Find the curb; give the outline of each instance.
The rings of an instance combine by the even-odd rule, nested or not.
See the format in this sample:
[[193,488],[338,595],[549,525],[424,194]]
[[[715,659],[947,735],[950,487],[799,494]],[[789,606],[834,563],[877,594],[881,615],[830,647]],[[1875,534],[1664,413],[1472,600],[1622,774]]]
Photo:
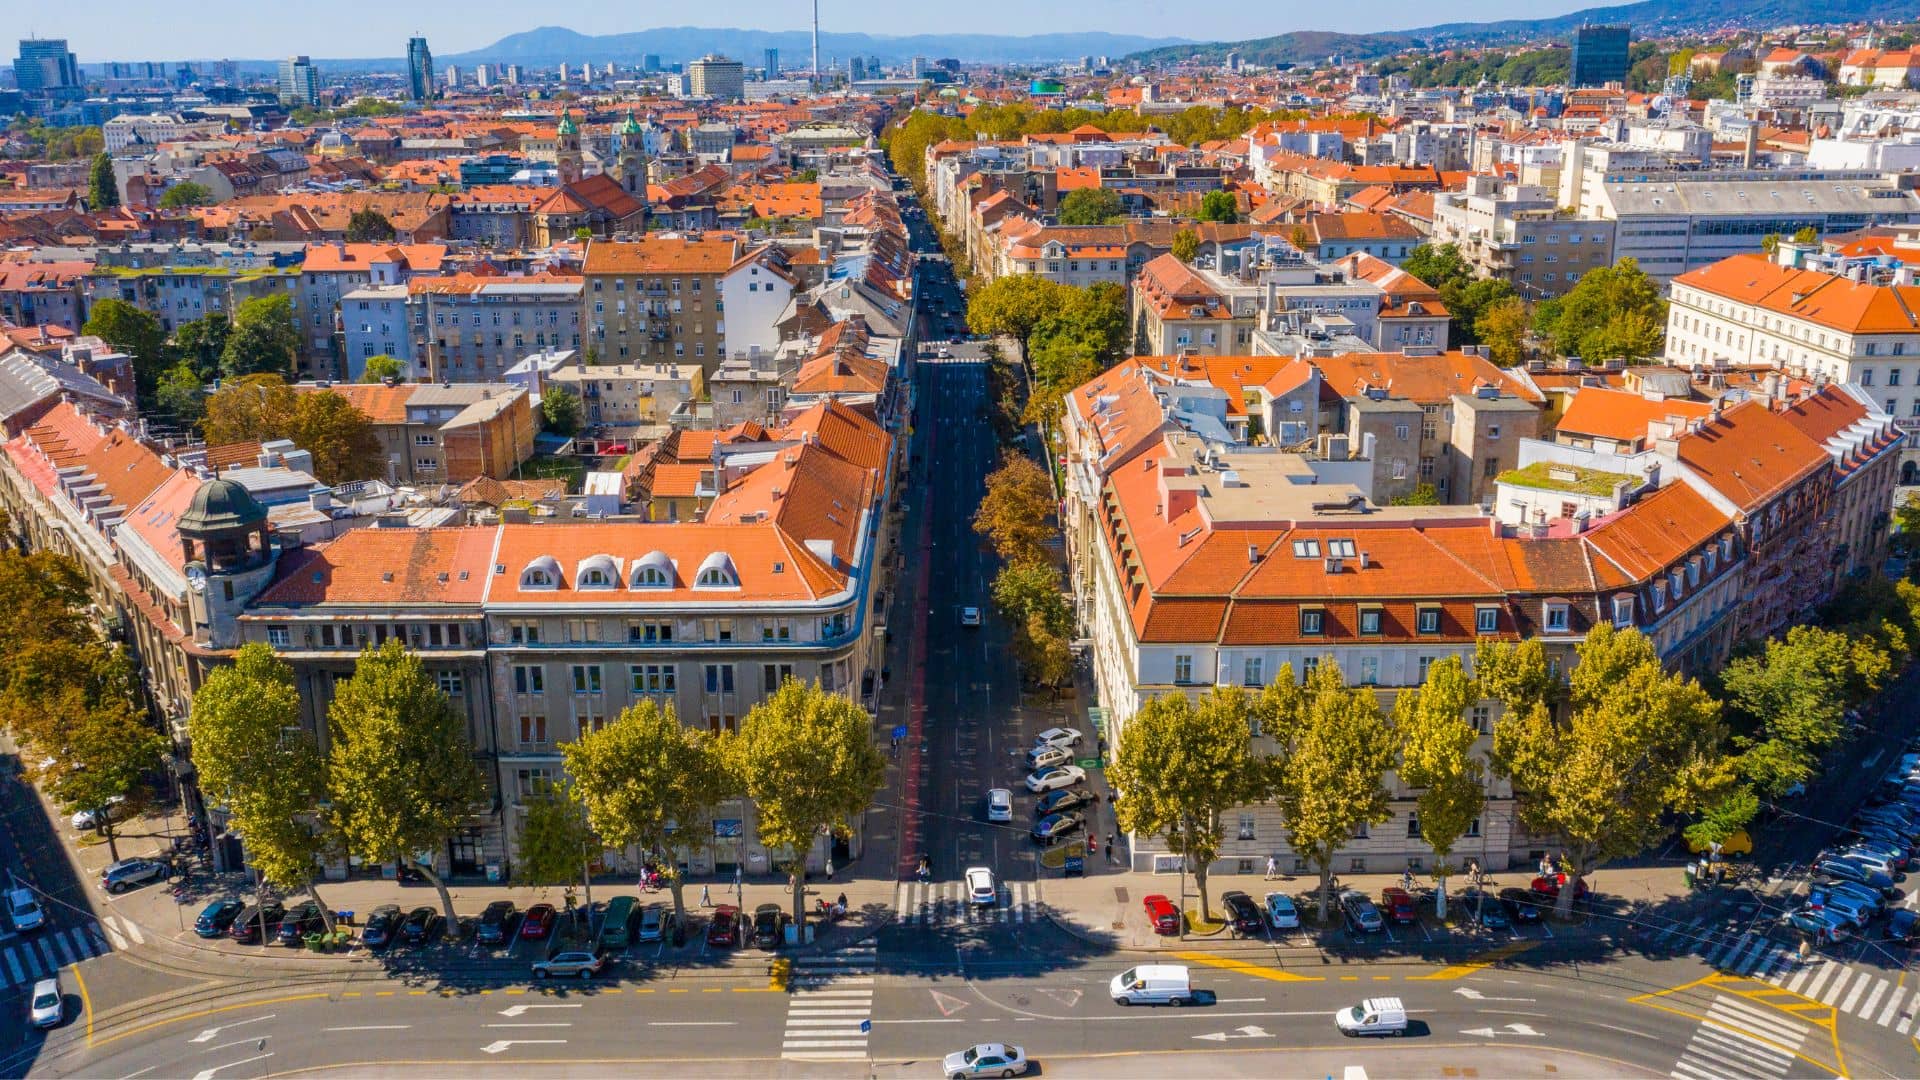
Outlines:
[[[1122,941],[1101,939],[1082,925],[1048,907],[1044,913],[1049,922],[1064,933],[1088,945],[1120,951],[1159,953],[1179,951],[1201,951],[1225,956],[1240,955],[1293,958],[1336,956],[1318,945],[1300,946],[1266,944],[1241,938],[1215,938],[1208,936],[1185,936],[1142,945],[1132,945]],[[1530,949],[1559,948],[1597,944],[1609,950],[1619,944],[1604,935],[1596,936],[1561,936],[1543,940],[1510,938],[1505,943],[1475,940],[1421,942],[1421,953],[1473,954],[1501,948],[1516,941],[1533,941]],[[1427,959],[1418,953],[1383,950],[1376,955],[1348,956],[1353,962],[1378,964],[1427,963]]]

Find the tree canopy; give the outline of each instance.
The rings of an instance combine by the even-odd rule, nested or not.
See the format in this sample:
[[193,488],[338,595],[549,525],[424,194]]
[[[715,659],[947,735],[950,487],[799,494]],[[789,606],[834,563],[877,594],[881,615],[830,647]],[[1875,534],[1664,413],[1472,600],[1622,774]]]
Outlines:
[[1445,877],[1452,872],[1449,860],[1454,844],[1467,833],[1484,805],[1485,762],[1472,752],[1480,734],[1467,712],[1480,700],[1480,692],[1456,656],[1446,656],[1430,664],[1422,686],[1402,691],[1394,700],[1393,726],[1400,743],[1399,781],[1417,790],[1416,804],[1421,836],[1436,854],[1435,876],[1440,882],[1437,915],[1444,917]]
[[94,302],[81,333],[95,335],[131,357],[137,393],[142,403],[150,404],[168,359],[165,334],[158,319],[146,311],[120,299],[108,297]]
[[361,383],[381,383],[388,379],[400,380],[404,378],[406,367],[404,362],[388,354],[381,353],[367,358],[363,369]]
[[221,373],[228,377],[267,373],[286,375],[292,372],[298,344],[291,299],[284,292],[244,300],[236,309],[225,341],[220,363]]
[[1046,544],[1056,533],[1048,521],[1054,510],[1055,495],[1051,481],[1043,469],[1025,454],[1010,452],[1002,454],[1000,467],[987,477],[985,493],[976,511],[973,522],[975,532],[990,538],[1000,556],[1008,562],[1047,562],[1050,558]]
[[1060,199],[1057,212],[1059,224],[1069,226],[1103,225],[1124,216],[1124,207],[1118,192],[1102,187],[1073,189]]
[[1348,686],[1338,665],[1328,656],[1308,672],[1304,683],[1295,683],[1291,665],[1283,664],[1257,704],[1265,732],[1280,744],[1282,768],[1279,798],[1291,848],[1317,869],[1320,878],[1318,906],[1320,922],[1327,922],[1332,911],[1333,859],[1361,827],[1383,822],[1391,815],[1384,775],[1392,765],[1398,745],[1371,686]]
[[389,219],[378,211],[366,206],[352,212],[343,238],[350,243],[386,242],[395,239],[396,231]]
[[1208,192],[1203,196],[1197,217],[1202,221],[1226,223],[1231,224],[1238,220],[1238,203],[1232,192],[1221,190]]
[[1667,302],[1661,298],[1659,286],[1640,270],[1636,259],[1626,258],[1611,266],[1588,270],[1564,296],[1540,303],[1535,310],[1536,328],[1560,355],[1579,356],[1596,362],[1617,357],[1635,360],[1659,355],[1666,323]]
[[370,419],[343,395],[326,390],[297,390],[276,374],[261,374],[227,380],[205,403],[204,431],[210,444],[287,439],[312,454],[315,477],[329,485],[377,477],[384,471],[385,462]]
[[1182,263],[1191,264],[1199,253],[1199,236],[1192,229],[1180,229],[1174,234],[1170,246],[1170,253]]
[[168,210],[189,208],[209,205],[214,201],[212,191],[204,185],[194,181],[189,180],[176,183],[168,187],[162,195],[159,204],[160,208]]
[[550,385],[542,393],[541,416],[547,429],[560,436],[572,436],[581,429],[584,417],[584,407],[577,392],[566,386]]
[[95,156],[89,172],[89,184],[87,200],[87,210],[96,213],[117,207],[120,203],[117,186],[115,180],[111,156],[103,150]]

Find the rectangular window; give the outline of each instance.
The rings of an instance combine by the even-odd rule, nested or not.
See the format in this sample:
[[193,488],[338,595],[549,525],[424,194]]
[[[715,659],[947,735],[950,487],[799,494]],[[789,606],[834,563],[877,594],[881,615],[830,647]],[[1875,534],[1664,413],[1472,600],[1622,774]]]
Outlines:
[[602,668],[598,665],[573,665],[571,669],[573,692],[577,694],[599,694],[603,692],[602,677]]
[[711,693],[726,693],[730,694],[735,692],[735,678],[733,664],[707,664],[704,669],[706,692]]
[[1417,809],[1408,813],[1406,829],[1406,835],[1408,839],[1422,839],[1421,826]]
[[1365,609],[1360,612],[1359,619],[1360,632],[1364,635],[1377,635],[1381,633],[1382,613],[1379,609]]
[[541,641],[540,625],[536,620],[527,622],[514,622],[509,624],[509,632],[510,642],[514,644],[537,644]]
[[544,694],[544,668],[539,666],[515,666],[513,670],[514,688],[517,694]]
[[731,714],[707,714],[707,721],[710,733],[716,735],[735,732],[737,728],[737,718]]
[[544,746],[547,742],[547,721],[545,715],[523,715],[518,718],[519,726],[519,742],[521,746]]
[[549,789],[552,783],[551,771],[543,767],[529,767],[516,770],[516,793],[522,800],[542,793]]
[[1478,838],[1481,834],[1481,819],[1475,818],[1470,822],[1465,836],[1472,838]]
[[763,669],[763,686],[766,692],[770,694],[777,690],[785,681],[793,676],[793,668],[791,664],[764,664]]
[[1478,633],[1486,634],[1496,632],[1498,627],[1498,609],[1489,607],[1476,609],[1476,629]]
[[1264,657],[1246,657],[1243,663],[1243,684],[1249,687],[1259,687],[1264,685]]
[[1491,713],[1491,707],[1487,705],[1477,705],[1472,707],[1470,714],[1474,729],[1482,733],[1491,733],[1492,724]]
[[1378,658],[1373,656],[1364,656],[1360,658],[1358,680],[1360,685],[1371,686],[1378,684]]
[[436,673],[436,680],[440,691],[450,696],[461,695],[464,688],[462,675],[457,672],[448,672],[444,671]]
[[1181,685],[1190,684],[1192,680],[1193,658],[1190,654],[1179,654],[1174,657],[1174,683]]
[[631,692],[638,694],[647,693],[673,693],[676,689],[676,668],[672,665],[629,665]]
[[1417,629],[1420,634],[1435,634],[1440,632],[1440,609],[1436,607],[1424,607],[1417,610]]
[[1418,674],[1418,681],[1424,684],[1430,667],[1436,658],[1432,656],[1421,656],[1417,658]]
[[1304,635],[1322,635],[1324,614],[1322,611],[1309,609],[1300,612],[1300,632]]
[[1567,605],[1559,604],[1550,604],[1545,608],[1545,627],[1551,631],[1564,631],[1568,629],[1569,617],[1569,610]]
[[290,629],[285,626],[271,626],[267,628],[268,643],[275,648],[287,648],[291,643]]
[[1243,811],[1238,814],[1237,840],[1250,841],[1256,839],[1255,824],[1255,813]]

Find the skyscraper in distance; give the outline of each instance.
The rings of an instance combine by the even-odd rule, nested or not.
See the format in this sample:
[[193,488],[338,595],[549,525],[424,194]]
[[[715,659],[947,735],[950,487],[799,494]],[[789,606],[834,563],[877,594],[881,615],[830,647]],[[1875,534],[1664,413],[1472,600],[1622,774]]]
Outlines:
[[422,36],[415,36],[409,39],[407,55],[409,95],[410,100],[424,102],[436,95],[434,64],[427,40]]
[[281,62],[279,74],[279,95],[282,102],[294,108],[318,105],[318,86],[317,73],[308,55],[291,56]]
[[83,84],[80,78],[76,57],[68,48],[67,39],[30,39],[20,39],[18,55],[14,68],[18,89],[28,94],[80,88]]
[[1612,83],[1625,83],[1630,66],[1629,59],[1630,28],[1625,26],[1587,26],[1578,27],[1574,35],[1569,83],[1573,87],[1597,87]]
[[779,78],[779,50],[775,48],[766,48],[764,56],[763,77],[768,80],[773,80]]

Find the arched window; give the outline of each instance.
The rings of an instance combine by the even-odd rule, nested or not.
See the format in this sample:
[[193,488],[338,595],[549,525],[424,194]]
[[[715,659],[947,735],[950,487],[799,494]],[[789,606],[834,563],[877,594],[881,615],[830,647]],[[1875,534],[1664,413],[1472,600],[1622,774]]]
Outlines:
[[576,589],[612,589],[617,587],[620,579],[619,565],[612,557],[604,554],[596,554],[581,561],[577,569],[575,585]]
[[676,582],[672,560],[662,552],[655,550],[634,562],[630,584],[632,589],[671,589]]
[[725,552],[714,552],[703,561],[695,579],[695,588],[712,589],[739,588],[738,574],[730,557]]
[[531,561],[523,570],[521,577],[521,587],[524,590],[557,589],[564,578],[557,560],[547,555],[542,555]]

